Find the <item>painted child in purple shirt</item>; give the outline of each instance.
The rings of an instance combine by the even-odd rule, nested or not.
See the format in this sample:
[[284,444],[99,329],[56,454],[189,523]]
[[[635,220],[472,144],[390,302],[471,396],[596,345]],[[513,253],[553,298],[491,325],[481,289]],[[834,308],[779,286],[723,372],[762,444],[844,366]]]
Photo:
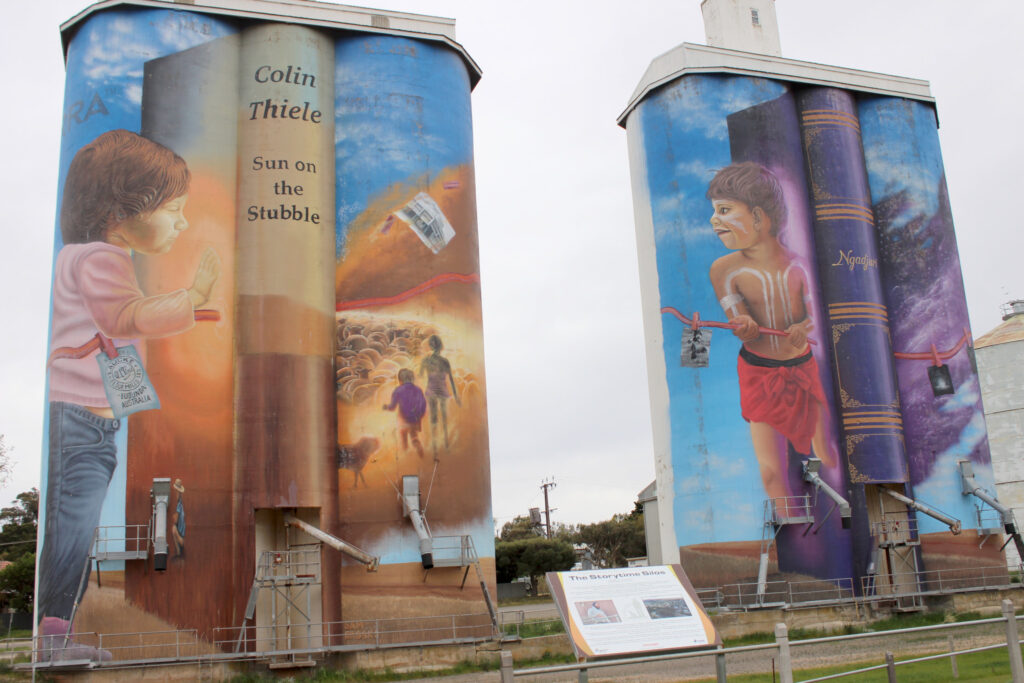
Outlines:
[[401,384],[393,391],[390,404],[383,405],[384,410],[397,410],[398,427],[403,450],[408,449],[408,442],[411,441],[421,459],[424,455],[424,450],[418,436],[422,419],[426,411],[426,401],[423,391],[414,384],[415,375],[411,369],[401,369],[398,374],[398,379]]

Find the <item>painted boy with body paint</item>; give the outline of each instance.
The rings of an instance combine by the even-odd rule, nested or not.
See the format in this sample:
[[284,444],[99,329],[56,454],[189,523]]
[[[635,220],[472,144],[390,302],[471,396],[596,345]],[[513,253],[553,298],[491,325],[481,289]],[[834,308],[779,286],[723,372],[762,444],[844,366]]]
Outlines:
[[[836,462],[828,446],[825,429],[824,393],[807,338],[814,325],[808,311],[809,296],[806,273],[794,256],[779,242],[778,233],[786,219],[784,196],[776,176],[756,162],[735,163],[717,172],[705,194],[714,207],[710,225],[725,247],[732,251],[713,262],[708,275],[728,320],[737,326],[733,333],[743,342],[737,362],[742,416],[750,425],[752,443],[766,493],[771,499],[788,496],[785,458],[779,456],[778,435],[783,436],[798,454],[809,455],[813,452],[828,467]],[[785,337],[761,334],[760,327],[785,331]]]

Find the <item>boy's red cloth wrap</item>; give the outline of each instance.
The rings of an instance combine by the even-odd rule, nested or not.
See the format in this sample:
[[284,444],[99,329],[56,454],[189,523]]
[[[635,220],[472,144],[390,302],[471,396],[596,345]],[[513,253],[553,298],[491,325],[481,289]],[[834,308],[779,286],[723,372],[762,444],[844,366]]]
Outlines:
[[809,454],[813,437],[818,424],[819,404],[825,404],[824,394],[818,373],[818,367],[809,348],[804,355],[789,360],[777,360],[761,356],[741,347],[737,365],[740,391],[741,410],[743,418],[749,422],[759,422],[768,424],[788,439],[798,453]]

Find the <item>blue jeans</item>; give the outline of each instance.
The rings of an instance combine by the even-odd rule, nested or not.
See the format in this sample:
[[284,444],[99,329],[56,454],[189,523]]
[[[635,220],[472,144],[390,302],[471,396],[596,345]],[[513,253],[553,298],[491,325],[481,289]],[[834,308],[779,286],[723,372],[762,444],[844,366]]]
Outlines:
[[38,618],[47,616],[70,619],[76,602],[84,592],[88,579],[90,549],[99,520],[103,501],[117,463],[115,436],[121,420],[98,416],[78,405],[62,402],[50,402],[48,472],[46,490],[44,540],[39,565],[39,578],[36,612]]

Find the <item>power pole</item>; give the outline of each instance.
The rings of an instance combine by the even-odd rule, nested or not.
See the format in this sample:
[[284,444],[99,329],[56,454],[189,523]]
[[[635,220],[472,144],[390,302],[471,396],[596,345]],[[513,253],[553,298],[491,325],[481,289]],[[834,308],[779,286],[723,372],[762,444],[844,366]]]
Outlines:
[[549,488],[554,488],[556,484],[553,479],[549,480],[543,480],[541,487],[544,492],[544,500],[545,516],[546,524],[545,522],[546,537],[551,539],[551,522],[550,517],[551,509],[549,503],[549,499],[548,492]]

